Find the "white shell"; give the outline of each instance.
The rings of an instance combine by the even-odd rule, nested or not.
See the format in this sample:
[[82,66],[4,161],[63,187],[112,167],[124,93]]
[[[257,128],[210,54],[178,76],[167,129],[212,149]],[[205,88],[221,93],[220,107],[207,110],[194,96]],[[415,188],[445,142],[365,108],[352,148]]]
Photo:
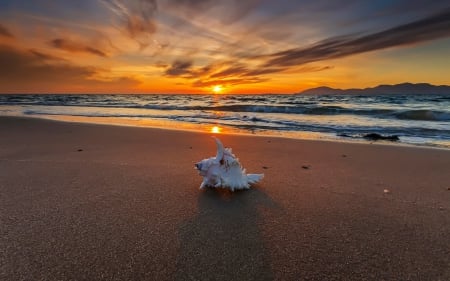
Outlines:
[[217,156],[205,159],[195,164],[195,166],[199,173],[203,177],[203,181],[200,186],[200,190],[206,187],[223,188],[229,188],[231,191],[243,189],[249,189],[251,184],[258,182],[263,178],[264,174],[246,174],[246,172],[241,165],[238,158],[232,153],[231,148],[224,148],[220,140],[214,137],[217,145]]

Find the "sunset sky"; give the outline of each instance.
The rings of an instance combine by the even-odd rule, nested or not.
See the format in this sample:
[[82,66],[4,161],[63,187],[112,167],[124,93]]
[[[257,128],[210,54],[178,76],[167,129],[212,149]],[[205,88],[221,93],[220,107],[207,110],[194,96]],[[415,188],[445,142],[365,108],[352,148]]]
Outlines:
[[323,86],[340,88],[363,87],[406,82],[423,82],[441,85],[450,85],[450,5],[448,1],[368,1],[338,0],[334,1],[250,0],[16,0],[8,1],[0,0],[0,92],[63,93],[210,93],[215,89],[224,93],[296,93],[308,88]]

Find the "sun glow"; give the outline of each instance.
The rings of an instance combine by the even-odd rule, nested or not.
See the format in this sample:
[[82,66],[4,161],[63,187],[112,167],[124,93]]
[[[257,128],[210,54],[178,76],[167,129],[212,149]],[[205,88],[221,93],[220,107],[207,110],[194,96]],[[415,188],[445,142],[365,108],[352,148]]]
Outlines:
[[217,126],[215,126],[211,128],[211,132],[215,134],[219,134],[221,132],[221,128]]
[[215,94],[219,94],[222,93],[223,89],[224,88],[220,85],[215,85],[217,86],[213,86],[212,90]]

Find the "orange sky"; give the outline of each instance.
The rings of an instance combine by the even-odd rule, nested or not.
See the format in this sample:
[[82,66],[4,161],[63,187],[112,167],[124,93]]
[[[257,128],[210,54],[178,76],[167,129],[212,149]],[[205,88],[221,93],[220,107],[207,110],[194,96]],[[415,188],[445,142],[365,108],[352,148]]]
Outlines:
[[425,82],[435,84],[450,84],[450,10],[444,0],[426,4],[422,1],[390,1],[386,3],[336,1],[332,4],[322,2],[238,0],[221,1],[155,0],[108,0],[52,1],[1,1],[0,6],[0,93],[212,93],[215,86],[220,86],[221,93],[294,93],[317,86],[327,86],[340,88],[363,87],[406,82]]

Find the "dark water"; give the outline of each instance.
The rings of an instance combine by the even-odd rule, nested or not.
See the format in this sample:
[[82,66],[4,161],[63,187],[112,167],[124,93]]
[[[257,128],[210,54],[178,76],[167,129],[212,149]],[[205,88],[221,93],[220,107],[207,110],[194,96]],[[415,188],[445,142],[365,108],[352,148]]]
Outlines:
[[228,130],[258,134],[278,135],[301,138],[306,137],[329,139],[357,139],[366,134],[397,135],[402,143],[450,147],[450,95],[395,95],[390,95],[260,95],[88,95],[0,95],[0,115],[39,117],[59,119],[63,117],[83,117],[82,121],[94,122],[97,116],[117,124],[142,121],[157,121],[166,124],[189,124],[192,128],[206,126],[220,126]]

